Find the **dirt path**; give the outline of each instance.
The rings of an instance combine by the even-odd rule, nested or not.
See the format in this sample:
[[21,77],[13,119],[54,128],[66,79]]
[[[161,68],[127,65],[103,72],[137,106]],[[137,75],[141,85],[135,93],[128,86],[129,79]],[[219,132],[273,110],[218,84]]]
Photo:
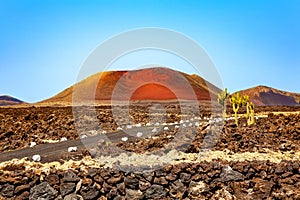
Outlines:
[[[36,146],[12,151],[4,152],[0,153],[0,162],[8,161],[15,158],[20,159],[25,157],[32,158],[32,156],[37,154],[41,156],[41,161],[44,162],[58,161],[60,159],[67,157],[68,155],[75,156],[82,153],[86,148],[86,146],[97,144],[98,141],[102,139],[105,140],[109,139],[110,142],[115,143],[122,142],[121,137],[127,137],[129,142],[136,139],[135,135],[138,132],[143,132],[145,138],[154,127],[152,126],[147,127],[143,127],[126,130],[126,133],[122,131],[113,132],[101,135],[97,135],[88,137],[84,139],[73,140],[69,140],[61,142],[54,143],[42,144]],[[77,152],[68,152],[68,147],[77,147]],[[156,126],[157,129],[161,128],[166,126]],[[174,126],[167,126],[171,129]]]

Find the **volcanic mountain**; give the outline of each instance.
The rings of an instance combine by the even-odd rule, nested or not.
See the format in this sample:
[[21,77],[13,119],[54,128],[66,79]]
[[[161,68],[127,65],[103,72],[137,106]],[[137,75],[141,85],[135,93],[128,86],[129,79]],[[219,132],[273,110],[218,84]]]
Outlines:
[[256,87],[255,87],[244,90],[239,91],[241,94],[250,96],[250,101],[251,101],[257,106],[300,106],[300,93],[296,93],[288,92],[280,90],[265,86],[258,86]]
[[60,104],[71,103],[73,99],[77,103],[93,102],[110,101],[145,101],[149,100],[154,101],[166,101],[182,99],[183,100],[210,100],[211,98],[215,98],[220,91],[220,89],[205,80],[199,76],[194,74],[192,75],[166,68],[156,67],[158,68],[150,68],[128,71],[110,71],[97,73],[89,77],[66,89],[53,97],[40,103]]
[[0,106],[7,106],[20,104],[24,103],[24,102],[20,100],[10,96],[4,95],[2,96],[0,96]]

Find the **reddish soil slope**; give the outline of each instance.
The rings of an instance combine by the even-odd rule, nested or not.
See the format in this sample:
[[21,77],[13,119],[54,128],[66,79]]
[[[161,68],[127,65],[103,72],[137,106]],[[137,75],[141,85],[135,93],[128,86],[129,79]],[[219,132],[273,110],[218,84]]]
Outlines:
[[255,87],[240,91],[242,94],[250,96],[250,99],[255,105],[260,106],[300,106],[300,93],[295,93],[287,92],[275,89],[270,87],[264,86],[258,86],[256,87]]
[[2,96],[0,96],[0,106],[7,106],[20,104],[24,103],[24,102],[20,100],[10,96],[4,95]]
[[206,81],[202,78],[196,75],[190,75],[177,71],[165,68],[149,68],[145,69],[128,71],[109,71],[95,74],[89,77],[49,99],[42,102],[47,103],[72,103],[72,96],[77,103],[92,101],[118,100],[116,101],[128,100],[139,101],[148,100],[174,100],[178,99],[189,100],[209,100],[212,98],[216,98],[216,94],[221,91],[220,89]]

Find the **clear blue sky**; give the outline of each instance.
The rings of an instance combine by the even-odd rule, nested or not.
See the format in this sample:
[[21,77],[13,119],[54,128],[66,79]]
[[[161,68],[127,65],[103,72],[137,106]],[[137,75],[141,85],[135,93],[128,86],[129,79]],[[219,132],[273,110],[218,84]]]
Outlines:
[[215,64],[222,78],[224,84],[230,91],[234,91],[258,85],[264,85],[300,93],[300,0],[251,0],[247,1],[239,0],[235,1],[211,0],[204,1],[198,0],[193,1],[183,0],[122,0],[118,1],[108,0],[91,1],[77,0],[68,1],[58,0],[0,0],[0,94],[8,94],[29,102],[36,102],[54,95],[74,83],[78,74],[80,67],[91,51],[108,38],[121,32],[144,27],[158,27],[170,29],[180,32],[194,39],[205,49]]

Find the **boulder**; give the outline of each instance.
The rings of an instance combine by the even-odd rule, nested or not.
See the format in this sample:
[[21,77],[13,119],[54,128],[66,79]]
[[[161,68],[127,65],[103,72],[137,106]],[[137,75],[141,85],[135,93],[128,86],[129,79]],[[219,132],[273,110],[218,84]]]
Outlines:
[[51,199],[55,199],[56,196],[57,198],[58,192],[50,186],[49,183],[45,182],[43,182],[35,186],[30,189],[30,193],[29,200]]

